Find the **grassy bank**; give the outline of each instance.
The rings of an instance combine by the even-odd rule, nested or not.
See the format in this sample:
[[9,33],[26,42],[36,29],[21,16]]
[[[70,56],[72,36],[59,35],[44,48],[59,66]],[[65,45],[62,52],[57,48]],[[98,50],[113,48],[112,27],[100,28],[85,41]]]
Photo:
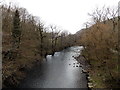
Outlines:
[[85,60],[90,66],[86,69],[89,76],[88,75],[88,79],[89,81],[87,82],[93,84],[89,87],[94,88],[120,88],[119,84],[120,85],[119,71],[120,72],[118,68],[115,66],[118,66],[119,67],[117,62],[118,58],[118,56],[114,57],[116,59],[110,60],[112,61],[107,61],[103,63],[100,62],[102,61],[95,60],[88,58],[87,53],[87,51],[86,53],[84,49],[81,54],[82,55],[78,57],[78,60],[81,60],[82,59],[83,61],[83,58],[80,57],[82,56],[86,57],[84,59]]

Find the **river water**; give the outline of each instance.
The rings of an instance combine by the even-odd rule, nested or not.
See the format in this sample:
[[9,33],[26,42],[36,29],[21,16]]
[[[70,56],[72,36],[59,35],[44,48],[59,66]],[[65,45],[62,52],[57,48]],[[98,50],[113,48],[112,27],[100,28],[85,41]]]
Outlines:
[[82,74],[82,69],[83,68],[79,67],[79,63],[73,58],[75,57],[79,55],[80,55],[80,50],[81,52],[82,47],[78,46],[73,46],[75,47],[71,47],[64,50],[60,52],[57,52],[53,55],[55,56],[47,55],[46,59],[44,59],[42,63],[38,65],[32,70],[31,70],[27,76],[23,81],[20,86],[20,88],[87,88],[87,83],[86,76],[83,72]]

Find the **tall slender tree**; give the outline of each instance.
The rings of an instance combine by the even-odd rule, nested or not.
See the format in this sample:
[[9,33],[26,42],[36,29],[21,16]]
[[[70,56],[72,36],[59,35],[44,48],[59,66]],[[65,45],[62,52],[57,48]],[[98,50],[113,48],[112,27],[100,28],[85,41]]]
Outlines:
[[12,49],[14,50],[18,49],[20,44],[21,31],[20,26],[20,18],[19,11],[17,9],[15,12],[15,15],[13,19],[13,23],[12,36],[12,44],[13,42]]

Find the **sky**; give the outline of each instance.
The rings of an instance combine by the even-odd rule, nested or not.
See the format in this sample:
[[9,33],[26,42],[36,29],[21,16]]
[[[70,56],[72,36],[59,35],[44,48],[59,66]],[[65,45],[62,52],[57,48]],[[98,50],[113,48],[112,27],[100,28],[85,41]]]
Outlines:
[[45,24],[46,25],[52,25],[50,24],[56,25],[60,27],[64,30],[68,31],[73,34],[86,26],[83,24],[86,23],[89,19],[88,13],[92,13],[93,10],[98,7],[108,6],[113,7],[118,5],[119,0],[1,0],[5,3],[9,4],[9,2],[14,2],[12,3],[17,5],[17,6],[26,8],[29,13],[35,16],[41,17],[40,18]]

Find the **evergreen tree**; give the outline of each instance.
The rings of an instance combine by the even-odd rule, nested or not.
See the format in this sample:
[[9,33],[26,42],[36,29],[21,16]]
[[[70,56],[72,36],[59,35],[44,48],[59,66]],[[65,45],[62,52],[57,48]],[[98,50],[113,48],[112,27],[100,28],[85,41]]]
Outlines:
[[12,45],[14,50],[18,49],[19,47],[21,34],[20,23],[20,18],[19,11],[17,9],[15,12],[15,15],[13,19],[13,23],[12,36],[13,45]]

